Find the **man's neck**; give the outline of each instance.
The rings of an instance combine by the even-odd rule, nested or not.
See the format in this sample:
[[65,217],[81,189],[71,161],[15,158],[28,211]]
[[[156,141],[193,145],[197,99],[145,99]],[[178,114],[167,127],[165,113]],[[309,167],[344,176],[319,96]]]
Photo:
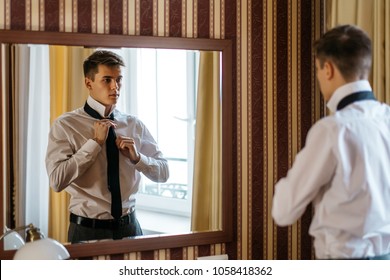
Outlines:
[[337,106],[341,99],[350,94],[363,91],[372,91],[372,89],[368,81],[366,80],[358,80],[360,81],[356,81],[349,83],[347,83],[336,89],[329,101],[327,103],[327,107],[333,112],[337,111],[336,110]]
[[90,95],[87,100],[87,101],[91,108],[92,108],[96,111],[103,117],[108,117],[112,112],[115,108],[115,105],[109,105],[107,106],[102,104],[92,97]]

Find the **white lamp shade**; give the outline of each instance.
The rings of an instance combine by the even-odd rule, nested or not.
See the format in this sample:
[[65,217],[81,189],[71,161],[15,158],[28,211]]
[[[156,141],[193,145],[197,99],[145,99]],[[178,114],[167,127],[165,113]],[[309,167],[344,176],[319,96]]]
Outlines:
[[26,243],[25,245],[18,250],[14,256],[14,260],[62,260],[67,259],[70,257],[69,253],[63,245],[57,241],[49,238],[45,238],[35,241]]
[[23,239],[20,234],[14,231],[11,231],[5,235],[4,240],[4,250],[16,250],[22,247],[25,243]]

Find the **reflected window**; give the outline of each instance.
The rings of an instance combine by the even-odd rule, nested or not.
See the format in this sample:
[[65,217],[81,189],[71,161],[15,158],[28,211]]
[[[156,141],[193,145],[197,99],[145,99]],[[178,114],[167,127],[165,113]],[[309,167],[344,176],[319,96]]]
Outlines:
[[[124,83],[121,90],[122,94],[117,105],[119,110],[135,115],[143,121],[154,137],[169,163],[170,171],[170,179],[165,183],[156,183],[143,176],[143,182],[137,195],[137,214],[145,232],[153,233],[188,232],[190,228],[194,148],[195,138],[195,123],[197,80],[199,55],[199,51],[152,49],[121,49],[115,51],[124,58],[126,67],[123,69]],[[156,217],[160,222],[156,224]]]

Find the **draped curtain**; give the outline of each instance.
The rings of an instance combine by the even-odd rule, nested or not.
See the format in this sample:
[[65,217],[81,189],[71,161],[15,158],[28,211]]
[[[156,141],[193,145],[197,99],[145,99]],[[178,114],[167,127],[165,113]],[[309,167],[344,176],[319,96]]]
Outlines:
[[196,124],[195,152],[194,159],[193,193],[192,212],[191,231],[198,231],[221,229],[221,211],[222,207],[221,202],[222,195],[221,168],[221,161],[222,157],[221,148],[221,113],[220,78],[220,63],[219,52],[202,51],[200,54],[198,90],[197,99]]
[[[84,77],[82,65],[84,59],[92,53],[94,49],[87,49],[80,47],[50,46],[50,124],[62,114],[66,112],[71,111],[83,105],[88,96],[88,92],[84,83]],[[67,232],[69,224],[69,210],[68,210],[70,198],[68,193],[64,191],[57,193],[50,189],[49,236],[61,242],[67,242]]]
[[40,229],[42,233],[47,234],[48,206],[48,181],[44,163],[45,151],[41,148],[46,145],[49,126],[44,120],[48,120],[48,111],[45,107],[49,100],[47,84],[48,68],[48,60],[45,54],[47,47],[39,45],[31,46],[22,44],[10,46],[3,45],[2,48],[7,49],[10,73],[7,89],[3,92],[8,92],[5,109],[8,115],[3,120],[8,120],[7,125],[8,134],[7,145],[12,152],[9,156],[8,165],[9,172],[8,184],[11,188],[11,203],[10,223],[11,227],[17,227],[32,223]]
[[5,224],[12,228],[15,227],[15,216],[19,215],[15,211],[13,202],[17,199],[14,186],[12,183],[10,171],[12,163],[12,152],[9,147],[12,142],[12,125],[9,120],[12,110],[11,102],[12,98],[8,93],[11,91],[12,87],[11,81],[12,71],[9,70],[13,60],[11,53],[11,47],[7,44],[1,44],[0,50],[1,74],[0,81],[1,79],[1,103],[0,101],[1,107],[0,111],[1,115],[0,122],[1,120],[1,129],[6,133],[2,133],[1,145],[1,155],[5,158],[4,167],[4,172],[1,184],[8,187],[4,193],[4,202],[7,207],[4,207],[5,215]]
[[375,94],[378,100],[390,104],[390,1],[386,0],[327,0],[327,28],[329,29],[337,25],[344,24],[353,24],[358,26],[365,30],[372,39],[373,55],[373,65],[370,80]]

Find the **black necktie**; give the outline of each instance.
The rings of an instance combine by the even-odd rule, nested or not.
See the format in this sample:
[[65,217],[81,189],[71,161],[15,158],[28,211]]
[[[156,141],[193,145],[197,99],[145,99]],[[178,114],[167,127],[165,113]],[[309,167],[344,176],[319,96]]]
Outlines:
[[[114,129],[110,126],[106,143],[107,167],[108,187],[110,191],[112,196],[111,209],[111,215],[116,219],[120,218],[122,214],[122,205],[120,189],[119,176],[119,151],[115,143],[116,135]],[[99,114],[86,103],[85,102],[84,110],[91,116],[97,119],[103,119]],[[114,120],[113,112],[109,117],[109,119]]]
[[345,97],[339,102],[337,106],[337,110],[341,110],[342,109],[348,105],[354,102],[364,100],[376,100],[373,93],[370,91],[361,91],[363,92],[359,92],[348,95]]

